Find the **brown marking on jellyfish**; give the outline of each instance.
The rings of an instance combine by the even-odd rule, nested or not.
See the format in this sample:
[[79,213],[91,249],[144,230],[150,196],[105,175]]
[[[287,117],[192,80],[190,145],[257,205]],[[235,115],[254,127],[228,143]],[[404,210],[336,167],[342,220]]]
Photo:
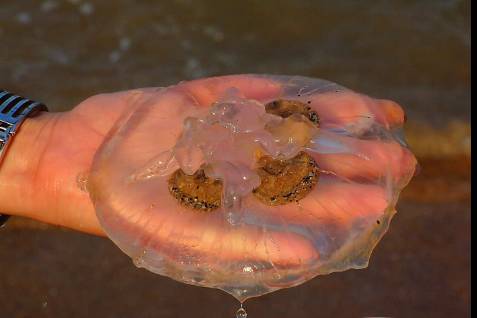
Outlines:
[[299,101],[279,99],[268,103],[265,106],[266,112],[275,115],[285,118],[297,113],[303,115],[311,121],[315,125],[318,127],[320,119],[317,113],[311,109],[311,107]]
[[[297,201],[305,197],[317,183],[319,174],[318,166],[312,157],[303,151],[294,157],[288,160],[275,159],[266,155],[257,155],[258,167],[257,173],[261,179],[261,185],[252,192],[263,203],[273,206]],[[169,191],[181,205],[200,211],[211,211],[221,207],[222,181],[218,179],[213,180],[207,177],[203,169],[199,169],[192,175],[186,174],[179,168],[169,178]],[[319,117],[316,112],[311,110],[311,107],[299,101],[278,99],[265,105],[266,112],[286,118],[296,114],[300,114],[306,117],[317,127],[319,126]]]
[[253,193],[257,199],[266,204],[271,206],[282,205],[292,202],[298,201],[306,196],[314,187],[318,183],[319,173],[318,166],[314,159],[308,154],[302,151],[293,158],[286,160],[274,159],[269,156],[264,156],[259,159],[257,172],[261,180],[260,186],[254,189]]
[[173,197],[177,199],[180,204],[193,209],[201,211],[211,211],[221,207],[221,197],[223,186],[222,181],[218,179],[212,179],[207,177],[203,169],[199,169],[192,175],[187,175],[182,169],[178,169],[173,173],[169,179],[168,184],[169,191]]

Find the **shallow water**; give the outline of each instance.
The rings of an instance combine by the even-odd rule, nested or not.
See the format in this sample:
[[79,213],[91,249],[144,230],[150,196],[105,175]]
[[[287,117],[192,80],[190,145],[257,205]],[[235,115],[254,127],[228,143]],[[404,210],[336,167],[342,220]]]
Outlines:
[[440,123],[453,119],[467,120],[470,113],[470,1],[449,0],[433,1],[314,1],[246,1],[236,5],[229,2],[181,0],[162,2],[122,0],[113,2],[73,0],[7,1],[0,4],[0,38],[3,48],[0,52],[0,86],[45,101],[55,110],[69,109],[84,98],[97,92],[118,90],[135,87],[173,84],[181,80],[212,75],[247,72],[303,75],[328,79],[369,95],[393,99],[404,105],[410,118]]

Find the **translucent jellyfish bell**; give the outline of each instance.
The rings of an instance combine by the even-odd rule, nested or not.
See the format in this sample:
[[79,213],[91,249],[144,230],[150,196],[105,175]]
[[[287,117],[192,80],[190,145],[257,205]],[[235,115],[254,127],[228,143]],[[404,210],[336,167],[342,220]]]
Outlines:
[[185,283],[222,289],[241,301],[280,289],[300,284],[318,275],[355,268],[366,267],[372,251],[385,232],[394,213],[398,195],[413,175],[416,161],[402,139],[400,132],[404,117],[401,108],[393,102],[371,98],[324,80],[301,77],[254,75],[242,75],[185,82],[156,91],[146,90],[138,92],[130,111],[118,121],[95,156],[88,181],[88,190],[95,206],[100,223],[109,237],[139,266]]

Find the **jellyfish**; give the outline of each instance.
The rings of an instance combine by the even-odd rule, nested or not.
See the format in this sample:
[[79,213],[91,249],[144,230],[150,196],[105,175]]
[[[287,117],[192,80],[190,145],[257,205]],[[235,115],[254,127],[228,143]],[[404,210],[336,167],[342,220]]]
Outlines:
[[317,276],[344,270],[365,268],[375,247],[386,231],[394,214],[399,194],[413,176],[416,165],[415,158],[407,146],[402,133],[404,114],[399,105],[389,100],[375,99],[325,80],[296,76],[260,75],[241,75],[210,78],[186,82],[162,88],[140,90],[131,96],[131,108],[117,122],[96,154],[89,173],[87,187],[101,225],[108,236],[137,266],[184,283],[220,289],[232,295],[242,303],[249,298],[301,284]]

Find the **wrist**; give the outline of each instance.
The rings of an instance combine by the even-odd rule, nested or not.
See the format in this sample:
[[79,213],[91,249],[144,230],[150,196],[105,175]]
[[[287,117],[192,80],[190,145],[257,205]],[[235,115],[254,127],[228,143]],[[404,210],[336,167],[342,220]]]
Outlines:
[[41,112],[34,117],[26,118],[12,139],[2,162],[0,162],[0,211],[12,215],[17,215],[30,216],[38,210],[47,208],[45,205],[47,202],[46,198],[41,199],[42,193],[38,193],[38,189],[35,185],[36,182],[35,177],[39,167],[42,157],[48,146],[48,137],[53,131],[54,123],[61,115],[58,113],[53,113]]
[[76,118],[72,112],[56,113],[49,113],[44,112],[25,120],[12,140],[3,161],[0,165],[0,211],[7,214],[27,217],[48,223],[58,225],[93,234],[104,235],[95,214],[93,206],[87,193],[79,189],[77,181],[79,175],[87,173],[96,149],[99,144],[85,146],[85,140],[88,136],[82,123],[77,123]]

